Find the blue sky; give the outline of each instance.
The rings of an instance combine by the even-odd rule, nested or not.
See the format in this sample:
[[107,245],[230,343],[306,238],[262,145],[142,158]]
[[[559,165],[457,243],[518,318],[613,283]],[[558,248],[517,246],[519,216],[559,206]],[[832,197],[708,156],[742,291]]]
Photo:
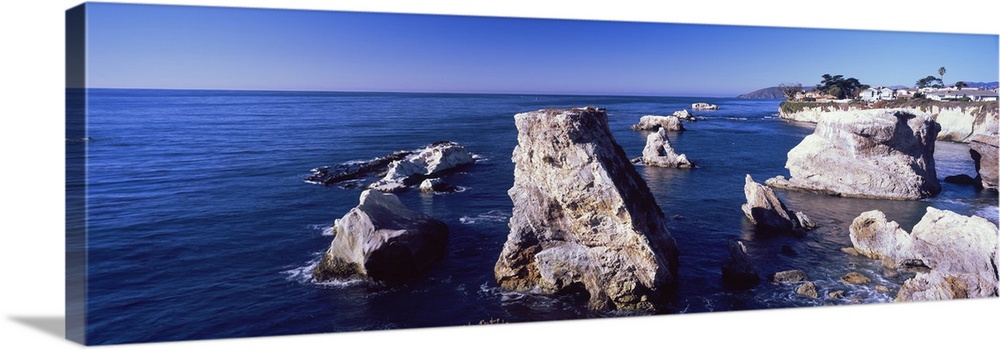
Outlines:
[[937,74],[938,67],[946,67],[945,82],[998,80],[998,35],[948,34],[595,21],[387,14],[294,10],[247,9],[90,3],[88,9],[88,83],[90,87],[283,90],[530,93],[702,96],[731,96],[782,83],[817,84],[825,73],[854,77],[869,85],[913,85],[919,78]]

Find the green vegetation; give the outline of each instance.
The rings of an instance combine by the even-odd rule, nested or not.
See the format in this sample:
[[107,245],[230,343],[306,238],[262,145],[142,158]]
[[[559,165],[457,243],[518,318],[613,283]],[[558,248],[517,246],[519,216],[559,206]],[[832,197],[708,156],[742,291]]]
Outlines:
[[823,81],[816,86],[816,90],[832,95],[839,99],[855,98],[863,90],[869,88],[869,86],[862,84],[855,78],[850,78],[844,79],[842,75],[835,75],[826,74],[822,75]]
[[936,88],[944,88],[943,81],[939,78],[929,75],[927,77],[920,79],[916,82],[916,87],[919,88],[929,87]]

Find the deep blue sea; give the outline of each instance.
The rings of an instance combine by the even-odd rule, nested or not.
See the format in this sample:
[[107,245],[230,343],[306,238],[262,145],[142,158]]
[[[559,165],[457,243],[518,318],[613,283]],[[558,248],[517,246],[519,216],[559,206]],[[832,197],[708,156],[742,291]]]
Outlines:
[[[507,235],[512,204],[506,192],[513,183],[514,114],[551,107],[604,107],[616,140],[630,157],[640,157],[646,134],[628,129],[644,114],[668,115],[700,101],[720,105],[718,111],[692,111],[701,120],[685,123],[686,131],[668,134],[672,145],[700,167],[693,169],[638,168],[668,218],[668,228],[680,247],[680,285],[665,310],[670,314],[860,303],[889,302],[907,275],[884,277],[880,263],[840,252],[849,245],[848,225],[861,212],[879,208],[909,231],[929,205],[998,221],[997,193],[946,183],[936,198],[906,202],[841,198],[777,190],[789,208],[806,213],[821,226],[802,237],[757,233],[740,210],[746,173],[759,182],[786,173],[784,155],[815,127],[777,119],[779,101],[718,98],[220,91],[90,89],[87,93],[87,140],[66,147],[87,147],[87,342],[103,344],[465,325],[476,325],[483,321],[517,322],[643,315],[587,311],[585,298],[512,293],[498,289],[492,270]],[[446,178],[464,191],[429,195],[412,190],[398,195],[406,206],[444,221],[451,229],[448,253],[421,278],[399,287],[381,288],[350,282],[318,284],[310,281],[309,271],[330,244],[329,226],[356,204],[361,190],[305,183],[311,168],[369,159],[395,151],[415,149],[440,140],[459,142],[478,157],[477,163]],[[846,290],[844,300],[828,301],[797,296],[793,286],[762,283],[749,290],[728,290],[722,285],[720,265],[727,255],[727,240],[745,240],[751,257],[763,275],[793,268],[807,271],[822,295],[831,290]],[[938,178],[961,173],[975,176],[967,145],[937,142]],[[843,286],[837,278],[851,271],[863,272],[876,282],[866,286]],[[890,293],[875,291],[875,284],[890,287]]]

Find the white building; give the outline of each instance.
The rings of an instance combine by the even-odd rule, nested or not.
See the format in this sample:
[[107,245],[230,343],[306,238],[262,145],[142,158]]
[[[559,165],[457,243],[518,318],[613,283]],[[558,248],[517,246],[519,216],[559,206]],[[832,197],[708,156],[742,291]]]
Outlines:
[[871,102],[882,100],[893,100],[897,97],[895,93],[892,89],[885,87],[880,87],[876,88],[869,88],[862,91],[859,96],[861,100]]

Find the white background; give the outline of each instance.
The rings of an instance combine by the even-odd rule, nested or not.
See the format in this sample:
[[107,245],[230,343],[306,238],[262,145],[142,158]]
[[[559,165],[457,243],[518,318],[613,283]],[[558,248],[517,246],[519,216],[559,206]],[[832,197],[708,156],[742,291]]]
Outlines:
[[[1000,315],[1000,298],[980,300],[753,311],[484,326],[180,342],[119,346],[114,349],[280,349],[361,347],[504,348],[616,348],[640,346],[655,348],[705,348],[758,345],[782,348],[844,347],[849,348],[888,348],[902,346],[957,348],[971,347],[996,348]],[[0,74],[0,148],[2,165],[0,221],[2,225],[0,301],[0,349],[73,348],[77,345],[62,339],[61,330],[35,326],[56,324],[64,313],[64,199],[64,135],[63,131],[64,11],[79,2],[7,0],[2,4]],[[651,2],[620,0],[591,3],[541,0],[471,1],[158,1],[154,3],[477,15],[699,23],[999,34],[1000,26],[996,1],[903,2],[873,1],[747,1],[734,4],[715,0],[701,0],[686,4],[655,5]]]

